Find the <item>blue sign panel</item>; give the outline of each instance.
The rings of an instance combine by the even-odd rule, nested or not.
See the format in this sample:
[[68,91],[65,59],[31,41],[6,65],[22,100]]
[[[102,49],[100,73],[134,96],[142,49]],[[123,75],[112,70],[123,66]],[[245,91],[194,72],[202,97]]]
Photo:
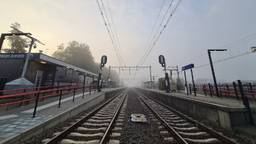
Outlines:
[[194,64],[189,64],[187,65],[182,67],[183,72],[185,70],[194,68]]
[[[0,55],[0,59],[25,59],[25,58],[27,54],[28,53],[1,53]],[[31,53],[30,55],[30,59],[34,60],[39,59],[39,55],[41,54],[37,53]]]

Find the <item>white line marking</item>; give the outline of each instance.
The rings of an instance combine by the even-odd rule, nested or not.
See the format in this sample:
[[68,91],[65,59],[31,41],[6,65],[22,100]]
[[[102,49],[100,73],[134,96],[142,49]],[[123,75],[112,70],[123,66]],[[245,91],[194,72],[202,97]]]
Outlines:
[[14,118],[18,117],[18,115],[12,114],[10,115],[0,116],[0,120],[6,120],[4,119]]
[[[57,101],[50,103],[37,107],[37,111],[39,111],[47,108],[58,104],[59,103],[58,99]],[[71,96],[67,98],[61,100],[61,103],[68,101],[73,99],[73,96]],[[34,109],[34,108],[20,112],[23,113],[33,113]],[[82,94],[79,94],[75,96],[75,98],[82,97]],[[88,92],[86,92],[85,95],[90,93]]]

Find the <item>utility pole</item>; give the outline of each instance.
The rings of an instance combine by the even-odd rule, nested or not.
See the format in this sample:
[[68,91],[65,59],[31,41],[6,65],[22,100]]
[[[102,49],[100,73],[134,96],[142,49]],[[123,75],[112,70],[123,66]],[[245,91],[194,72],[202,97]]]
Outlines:
[[188,88],[187,84],[186,71],[184,69],[184,75],[185,83],[186,93],[188,96]]
[[153,86],[153,84],[152,81],[153,83],[152,78],[152,70],[150,65],[149,67],[150,79],[150,83],[152,89]]

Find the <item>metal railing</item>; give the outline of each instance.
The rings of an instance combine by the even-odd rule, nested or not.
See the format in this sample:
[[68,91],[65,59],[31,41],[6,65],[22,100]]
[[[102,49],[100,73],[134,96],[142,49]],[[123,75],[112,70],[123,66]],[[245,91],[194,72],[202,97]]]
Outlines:
[[35,116],[37,107],[39,102],[41,102],[49,98],[58,97],[59,97],[59,102],[58,106],[60,109],[62,98],[63,96],[68,95],[72,96],[73,98],[73,102],[75,99],[75,95],[78,93],[82,93],[82,98],[84,98],[85,94],[85,92],[89,92],[90,95],[92,91],[96,89],[97,88],[93,85],[83,86],[85,85],[65,85],[67,86],[55,87],[46,89],[46,87],[43,87],[35,89],[26,89],[26,91],[20,92],[19,93],[20,89],[18,90],[14,90],[11,92],[16,91],[16,93],[13,93],[0,96],[0,108],[4,108],[4,106],[7,110],[10,106],[16,107],[20,107],[24,105],[33,104],[35,105],[35,109],[33,114],[33,118]]
[[[218,85],[219,95],[221,97],[231,98],[240,99],[242,98],[241,91],[239,88],[239,84],[237,82],[233,82],[233,83],[220,84]],[[197,93],[202,94],[206,96],[212,96],[210,97],[216,96],[216,90],[215,90],[213,85],[209,83],[208,84],[204,84],[196,85],[196,89]],[[249,83],[245,83],[241,85],[244,92],[244,96],[245,94],[249,99],[250,100],[256,100],[256,84]],[[192,94],[193,90],[193,88],[191,84],[189,84],[189,93]]]
[[59,88],[71,86],[75,86],[73,85],[69,84],[71,85],[54,86],[44,86],[36,87],[26,88],[22,88],[7,90],[0,90],[0,96],[10,94],[12,94],[26,92],[38,90],[38,89],[43,90],[51,89],[55,88]]
[[[253,113],[251,109],[251,105],[256,102],[256,84],[250,83],[243,83],[239,80],[236,82],[231,83],[233,84],[219,84],[218,87],[219,97],[232,98],[242,102],[248,113],[250,123],[254,126],[254,122]],[[216,90],[213,86],[213,85],[209,83],[207,84],[196,85],[195,88],[196,93],[203,94],[206,96],[217,97]],[[189,83],[188,88],[189,94],[193,94],[192,93],[194,89]]]

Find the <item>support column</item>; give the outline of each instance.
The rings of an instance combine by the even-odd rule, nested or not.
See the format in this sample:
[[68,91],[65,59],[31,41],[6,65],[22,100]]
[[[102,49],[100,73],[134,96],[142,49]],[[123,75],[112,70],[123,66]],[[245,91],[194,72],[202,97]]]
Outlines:
[[191,69],[191,74],[193,87],[194,94],[196,97],[196,89],[194,80],[193,71],[191,67],[190,71]]
[[150,85],[152,89],[152,70],[151,66],[149,66],[149,70],[150,78]]
[[185,83],[186,93],[188,96],[188,88],[186,75],[186,71],[184,69],[184,75]]

